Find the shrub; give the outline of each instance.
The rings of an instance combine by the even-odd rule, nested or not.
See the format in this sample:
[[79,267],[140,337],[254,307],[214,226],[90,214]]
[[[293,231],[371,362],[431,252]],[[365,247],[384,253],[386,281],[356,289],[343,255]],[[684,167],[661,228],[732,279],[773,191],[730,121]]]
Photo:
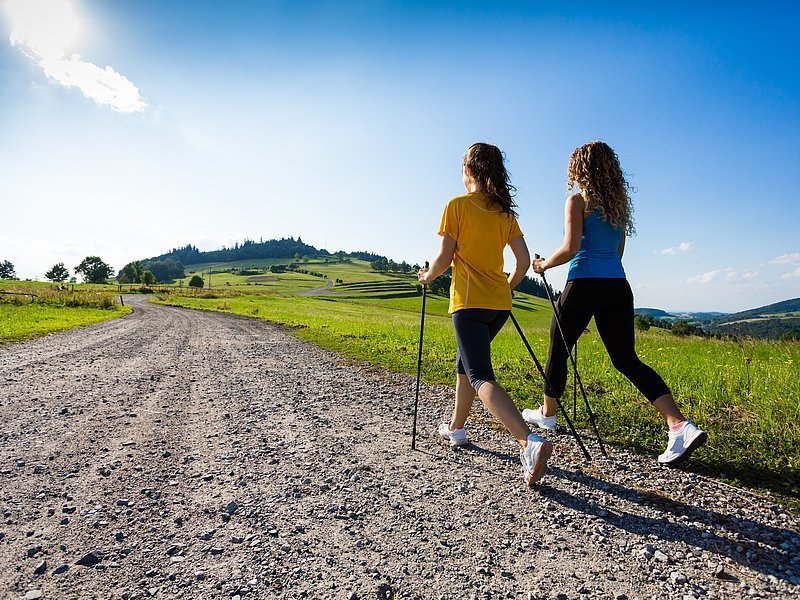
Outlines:
[[203,278],[198,275],[194,275],[189,282],[188,286],[190,287],[197,288],[203,288],[204,284]]
[[645,331],[649,330],[651,326],[649,321],[645,318],[641,316],[637,315],[634,320],[634,323],[637,330],[641,331]]

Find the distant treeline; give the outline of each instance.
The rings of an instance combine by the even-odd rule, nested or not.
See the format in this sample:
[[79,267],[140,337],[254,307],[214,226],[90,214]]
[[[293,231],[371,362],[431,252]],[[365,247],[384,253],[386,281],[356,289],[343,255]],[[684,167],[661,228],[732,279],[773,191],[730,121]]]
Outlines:
[[763,318],[714,326],[714,331],[723,334],[778,340],[793,341],[800,340],[800,317],[785,317],[783,318]]
[[185,272],[183,264],[179,261],[169,258],[161,260],[134,261],[127,264],[121,269],[117,275],[118,282],[122,284],[128,284],[139,283],[150,284],[158,282],[171,281],[177,279],[181,279],[185,277]]
[[185,265],[190,264],[216,262],[229,262],[245,260],[268,258],[285,258],[297,256],[312,256],[318,254],[320,250],[303,242],[299,236],[296,240],[291,237],[264,241],[257,241],[246,239],[241,245],[237,242],[231,247],[224,247],[218,250],[201,252],[196,246],[189,244],[180,248],[175,248],[165,254],[149,259],[142,262],[160,261],[171,259],[178,261]]
[[141,261],[143,263],[161,262],[169,259],[179,262],[184,265],[215,262],[228,262],[257,259],[276,258],[310,258],[335,256],[341,260],[347,258],[371,262],[380,260],[387,261],[386,257],[372,252],[362,251],[329,253],[326,249],[319,249],[303,242],[301,238],[285,238],[255,241],[246,238],[241,244],[237,242],[231,247],[224,247],[218,250],[208,251],[201,251],[195,246],[191,244],[181,247],[172,249],[167,253]]
[[552,286],[536,279],[526,276],[515,289],[518,291],[542,298],[548,299],[548,289],[554,299],[558,299],[560,297],[560,293],[553,290]]

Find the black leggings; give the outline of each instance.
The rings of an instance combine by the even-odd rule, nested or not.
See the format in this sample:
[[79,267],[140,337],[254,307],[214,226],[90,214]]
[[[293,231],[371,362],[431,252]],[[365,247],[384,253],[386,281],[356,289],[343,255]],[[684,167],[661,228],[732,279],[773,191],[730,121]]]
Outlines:
[[470,380],[470,384],[476,391],[485,381],[495,381],[490,354],[490,343],[506,322],[510,314],[509,310],[499,310],[472,308],[455,311],[452,317],[458,346],[457,363],[457,370],[459,374],[466,374]]
[[[627,377],[651,403],[671,391],[662,379],[652,368],[640,361],[635,351],[633,296],[631,289],[626,279],[588,278],[569,280],[557,304],[557,311],[570,351],[594,315],[597,329],[615,368]],[[548,379],[552,387],[545,385],[545,394],[551,397],[561,397],[566,385],[568,365],[568,355],[554,316],[550,328],[550,343],[546,370]]]

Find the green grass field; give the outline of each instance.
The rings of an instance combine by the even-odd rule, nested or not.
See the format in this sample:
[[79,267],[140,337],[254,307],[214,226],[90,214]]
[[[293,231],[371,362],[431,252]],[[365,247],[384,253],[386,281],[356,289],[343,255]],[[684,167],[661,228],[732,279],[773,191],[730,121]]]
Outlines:
[[0,343],[27,339],[79,326],[91,324],[128,314],[131,309],[117,304],[117,286],[82,284],[73,286],[67,285],[65,290],[60,290],[58,285],[50,283],[22,281],[2,281],[0,285],[0,291],[17,293],[0,293]]
[[119,306],[113,309],[81,308],[43,305],[34,303],[18,305],[0,303],[0,343],[24,340],[59,331],[100,322],[130,313],[130,308]]
[[[687,415],[710,432],[710,442],[695,455],[692,468],[715,474],[723,473],[750,485],[768,488],[800,498],[800,344],[759,342],[751,346],[725,341],[677,337],[664,330],[654,329],[637,334],[637,349],[641,358],[663,375]],[[345,286],[335,286],[330,295],[301,298],[292,296],[294,282],[280,278],[271,290],[252,289],[231,297],[205,298],[168,294],[160,297],[164,303],[247,315],[286,325],[298,336],[345,355],[401,372],[415,374],[421,298],[413,294],[415,276],[373,273],[365,262],[356,261],[339,265],[309,264],[307,268],[344,280]],[[614,370],[592,323],[579,343],[579,366],[602,433],[609,441],[655,455],[662,450],[666,440],[665,428],[652,407],[624,377]],[[541,397],[542,382],[510,322],[493,343],[493,359],[499,380],[521,407],[535,406]],[[445,297],[428,295],[424,353],[424,378],[432,383],[454,383],[455,342]],[[518,294],[514,312],[541,361],[546,359],[551,308],[547,301]],[[589,428],[579,400],[577,421]],[[319,286],[325,280],[312,278]],[[567,405],[572,406],[571,393]]]

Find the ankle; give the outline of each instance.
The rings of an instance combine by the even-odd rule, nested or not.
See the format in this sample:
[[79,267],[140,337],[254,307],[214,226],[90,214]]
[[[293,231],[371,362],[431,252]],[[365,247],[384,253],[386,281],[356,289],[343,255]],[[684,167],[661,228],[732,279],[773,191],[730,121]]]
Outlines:
[[672,422],[668,424],[669,426],[669,430],[672,432],[677,432],[681,430],[687,421],[685,420],[673,420]]

